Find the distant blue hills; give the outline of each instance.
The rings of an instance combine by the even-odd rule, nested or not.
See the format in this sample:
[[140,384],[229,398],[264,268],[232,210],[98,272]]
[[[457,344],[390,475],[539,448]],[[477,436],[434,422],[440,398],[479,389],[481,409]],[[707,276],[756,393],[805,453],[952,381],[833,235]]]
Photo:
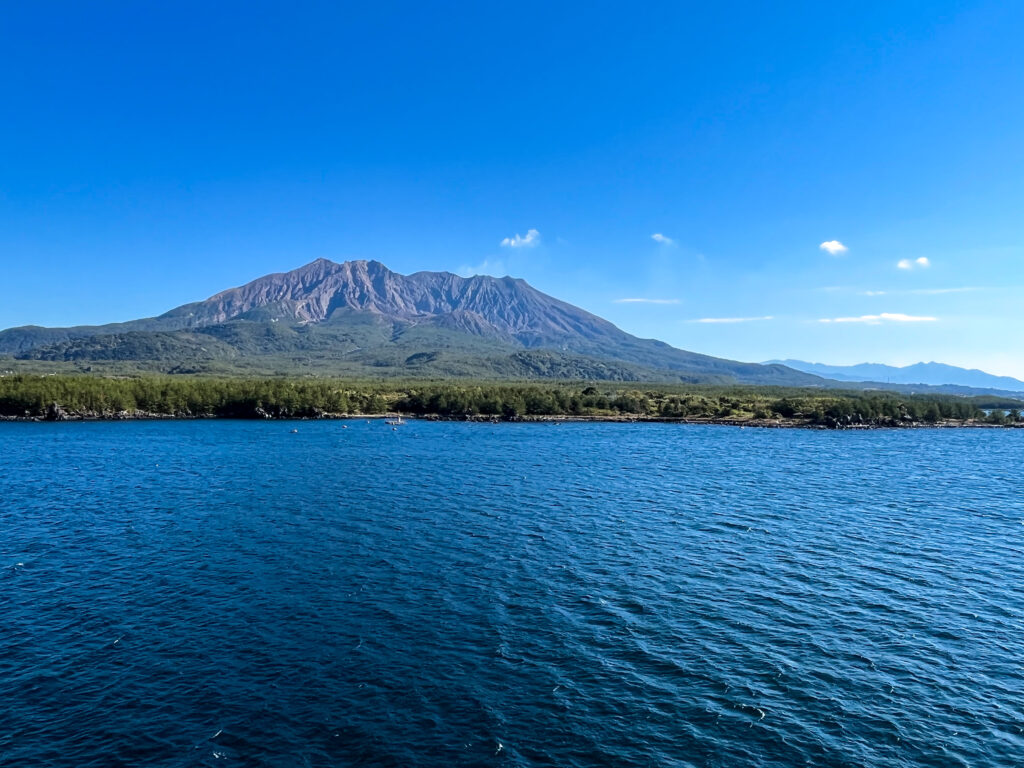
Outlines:
[[797,370],[840,381],[859,382],[872,382],[888,384],[942,386],[959,386],[979,389],[1024,392],[1024,381],[1010,377],[993,375],[977,369],[969,369],[933,362],[915,364],[902,367],[868,363],[845,366],[836,366],[789,359],[768,361],[772,364],[780,364]]

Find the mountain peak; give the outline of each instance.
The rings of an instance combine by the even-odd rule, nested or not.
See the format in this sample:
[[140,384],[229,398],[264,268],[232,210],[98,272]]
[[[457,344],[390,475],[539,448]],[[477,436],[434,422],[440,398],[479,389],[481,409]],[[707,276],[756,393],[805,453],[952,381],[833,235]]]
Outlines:
[[284,273],[274,273],[282,274],[302,273],[319,270],[333,271],[340,269],[350,269],[391,272],[387,266],[377,260],[367,259],[352,259],[339,262],[323,257],[319,257],[311,262]]
[[[166,355],[165,344],[204,351],[207,338],[219,339],[233,351],[221,351],[227,356],[248,354],[251,348],[267,349],[263,354],[293,354],[282,365],[311,365],[333,360],[337,366],[362,364],[400,369],[410,360],[440,359],[469,349],[475,370],[545,377],[554,375],[565,356],[589,360],[582,369],[573,363],[566,369],[596,371],[597,377],[624,370],[620,365],[639,366],[643,376],[662,375],[707,380],[814,384],[819,379],[787,369],[723,360],[676,349],[664,343],[633,337],[608,321],[537,290],[522,279],[481,275],[465,278],[452,273],[424,271],[403,275],[374,260],[333,261],[321,257],[291,271],[266,275],[201,301],[179,307],[157,317],[106,326],[59,329],[13,329],[0,334],[0,352],[79,360],[101,352],[117,359],[146,359],[148,355]],[[495,363],[495,356],[524,350],[544,350],[531,360],[536,369],[524,369],[522,360]],[[103,336],[95,347],[75,341]],[[229,345],[243,338],[246,352]],[[376,329],[368,340],[366,328]]]

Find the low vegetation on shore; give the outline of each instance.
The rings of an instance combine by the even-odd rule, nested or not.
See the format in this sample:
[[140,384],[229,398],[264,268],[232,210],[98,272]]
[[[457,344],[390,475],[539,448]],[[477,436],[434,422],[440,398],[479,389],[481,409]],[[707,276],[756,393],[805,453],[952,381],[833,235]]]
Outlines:
[[940,395],[906,395],[881,391],[841,391],[809,389],[622,384],[613,382],[539,383],[452,383],[436,381],[367,381],[324,379],[221,379],[178,377],[107,378],[94,376],[41,376],[17,374],[0,377],[0,418],[46,420],[152,418],[322,418],[393,413],[432,418],[516,420],[555,417],[607,419],[653,419],[831,427],[906,426],[916,424],[1018,424],[1024,402],[992,397],[963,397]]

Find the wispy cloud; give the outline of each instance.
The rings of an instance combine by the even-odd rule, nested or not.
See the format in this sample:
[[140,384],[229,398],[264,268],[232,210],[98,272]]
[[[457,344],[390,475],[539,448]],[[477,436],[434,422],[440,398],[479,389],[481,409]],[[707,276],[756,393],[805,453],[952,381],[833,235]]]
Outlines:
[[823,318],[818,321],[822,323],[859,323],[877,325],[885,323],[905,323],[936,322],[939,318],[926,316],[915,316],[899,313],[882,313],[874,315],[865,315],[854,317]]
[[831,255],[838,255],[847,252],[848,248],[841,242],[837,240],[829,240],[821,243],[819,247],[822,250],[827,252]]
[[[959,287],[920,289],[882,290],[856,290],[857,294],[870,297],[904,295],[939,295],[963,293],[990,290],[982,287],[966,286],[968,287]],[[825,288],[821,290],[832,291],[843,290],[836,288]],[[855,290],[851,288],[850,291]]]
[[979,291],[984,289],[977,287],[957,287],[953,288],[916,289],[910,291],[910,293],[920,295],[937,295],[959,293]]
[[651,235],[651,239],[660,244],[667,245],[674,245],[674,240],[668,237],[661,233],[655,233]]
[[627,304],[643,304],[666,305],[672,305],[681,303],[679,299],[640,298],[621,298],[614,300],[614,303]]
[[484,261],[477,265],[466,265],[459,268],[456,273],[463,277],[471,277],[477,275],[488,275],[496,277],[501,277],[508,274],[505,263],[500,259],[484,259]]
[[527,232],[525,236],[517,234],[512,237],[507,237],[502,240],[500,245],[504,247],[514,248],[529,247],[534,247],[539,243],[541,235],[537,229],[530,228]]
[[902,259],[897,262],[897,267],[902,270],[911,270],[919,268],[926,268],[930,267],[930,260],[926,257],[920,257],[914,260],[908,259]]
[[692,322],[706,324],[729,324],[755,322],[768,321],[773,320],[774,316],[762,316],[758,317],[736,317],[714,318],[701,318],[690,321]]

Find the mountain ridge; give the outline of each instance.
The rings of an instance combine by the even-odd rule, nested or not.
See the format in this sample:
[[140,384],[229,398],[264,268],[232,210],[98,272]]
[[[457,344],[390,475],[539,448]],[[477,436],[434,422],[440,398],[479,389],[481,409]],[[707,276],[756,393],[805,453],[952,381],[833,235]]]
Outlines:
[[557,354],[565,358],[553,368],[563,371],[599,372],[611,363],[616,376],[635,375],[647,380],[660,374],[683,380],[814,386],[823,383],[818,377],[781,366],[733,361],[678,349],[658,340],[634,337],[603,318],[540,291],[519,278],[482,276],[462,277],[449,272],[420,271],[404,276],[371,259],[336,263],[321,258],[293,270],[269,274],[153,317],[107,325],[48,328],[26,326],[0,331],[0,354],[23,359],[81,364],[91,361],[130,363],[156,369],[222,365],[258,368],[261,360],[282,369],[293,363],[324,369],[327,361],[344,370],[364,368],[399,375],[427,358],[438,374],[485,375],[489,369],[506,370],[517,352],[544,352],[549,357],[528,358],[531,364]]
[[789,359],[767,361],[766,364],[780,364],[799,370],[835,380],[861,383],[868,382],[909,385],[942,386],[947,385],[1015,392],[1024,392],[1024,382],[1013,377],[994,375],[978,369],[971,369],[934,362],[921,362],[903,367],[872,363],[866,363],[844,366],[839,366]]

